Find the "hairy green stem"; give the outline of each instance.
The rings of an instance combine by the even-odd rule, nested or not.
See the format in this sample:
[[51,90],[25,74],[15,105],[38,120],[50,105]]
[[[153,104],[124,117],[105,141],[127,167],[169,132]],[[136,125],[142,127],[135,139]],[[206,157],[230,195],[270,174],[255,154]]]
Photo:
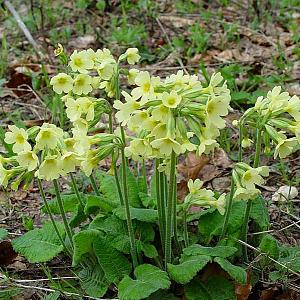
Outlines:
[[157,203],[158,215],[158,222],[160,234],[161,243],[163,250],[164,248],[165,241],[164,236],[165,230],[164,225],[163,212],[162,214],[164,204],[162,201],[160,186],[160,174],[158,170],[159,162],[158,158],[157,160],[156,158],[155,173],[156,192]]
[[167,264],[171,262],[171,252],[172,232],[174,232],[173,212],[175,203],[174,202],[174,185],[176,182],[176,176],[175,172],[176,162],[176,156],[174,151],[172,151],[171,158],[170,179],[169,184],[168,201],[167,205],[166,224],[165,245],[165,269],[167,269]]
[[[175,179],[173,194],[174,200],[173,214],[174,232],[174,237],[177,253],[181,253],[181,246],[179,242],[178,236],[177,221],[177,183]],[[175,167],[177,164],[177,158],[175,161]],[[175,171],[176,173],[176,168]]]
[[[247,242],[247,235],[249,218],[252,205],[252,201],[250,198],[247,203],[246,211],[245,211],[243,223],[242,227],[241,236],[242,241]],[[255,156],[254,160],[253,167],[256,168],[259,166],[260,162],[261,146],[261,142],[262,136],[261,128],[257,128],[256,131],[256,143]],[[248,261],[247,248],[246,246],[243,246],[243,257],[245,261]]]
[[243,154],[242,150],[243,152],[242,147],[243,133],[242,129],[243,131],[243,124],[241,121],[239,124],[239,145],[238,158],[238,162],[241,162],[242,160],[242,152]]
[[[82,197],[80,195],[77,185],[76,181],[72,173],[70,173],[71,180],[72,182],[72,186],[74,190],[79,204],[83,212],[84,212],[85,205],[83,201],[82,202]],[[91,216],[88,215],[89,220],[92,221],[92,220]]]
[[129,201],[128,195],[127,176],[126,171],[127,165],[124,150],[124,148],[121,149],[122,167],[122,172],[123,188],[124,204],[126,216],[127,225],[130,242],[132,261],[133,259],[133,265],[135,269],[138,265],[137,252],[135,239],[131,216]]
[[187,227],[187,213],[188,209],[184,209],[183,214],[183,218],[184,234],[184,240],[185,248],[189,246],[188,228]]
[[220,239],[221,241],[224,237],[227,231],[230,214],[232,209],[233,199],[235,185],[234,183],[234,179],[232,175],[231,177],[231,185],[229,198],[226,204],[226,209],[224,221],[222,229],[222,233],[221,234]]
[[53,181],[53,182],[55,190],[57,200],[60,212],[62,216],[63,221],[66,232],[69,239],[72,247],[73,247],[73,243],[72,236],[73,236],[72,231],[68,223],[66,215],[64,208],[63,203],[60,192],[58,182],[55,178]]
[[41,180],[39,178],[38,180],[38,185],[43,202],[47,212],[50,218],[52,224],[59,240],[60,240],[61,244],[62,245],[69,256],[72,256],[71,252],[70,252],[65,243],[59,231],[55,221],[48,203],[46,199],[44,191]]
[[96,181],[93,174],[91,174],[89,178],[90,178],[90,181],[93,189],[97,196],[100,196],[100,193],[96,183]]

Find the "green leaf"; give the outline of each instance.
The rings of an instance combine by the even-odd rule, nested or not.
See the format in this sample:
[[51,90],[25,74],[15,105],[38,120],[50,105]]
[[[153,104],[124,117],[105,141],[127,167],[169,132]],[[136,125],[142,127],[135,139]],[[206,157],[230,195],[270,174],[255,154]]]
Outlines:
[[104,196],[102,195],[99,196],[95,195],[87,195],[85,196],[86,202],[84,212],[87,214],[94,214],[98,212],[99,210],[105,212],[113,212],[111,211],[119,205],[115,202],[112,202]]
[[232,256],[237,250],[237,248],[229,246],[225,246],[205,247],[198,244],[194,244],[183,250],[184,255],[188,256],[195,255],[205,255],[213,257],[220,257],[224,258]]
[[60,295],[60,292],[59,291],[55,291],[55,292],[50,293],[43,298],[43,300],[55,300],[59,299]]
[[104,236],[100,235],[94,240],[93,247],[98,260],[99,265],[100,265],[104,272],[106,277],[109,282],[115,282],[122,278],[126,275],[130,273],[132,268],[131,264],[125,256],[120,252],[115,249]]
[[118,250],[125,253],[129,254],[130,252],[130,243],[128,235],[128,231],[127,226],[125,221],[121,220],[115,216],[110,216],[107,218],[102,215],[99,215],[90,223],[89,228],[92,229],[97,229],[102,231],[106,233],[107,235],[106,236],[111,245]]
[[75,266],[82,260],[83,255],[93,251],[93,243],[96,238],[100,235],[99,231],[94,229],[90,229],[88,230],[84,230],[79,232],[73,236],[74,252],[72,265]]
[[188,300],[236,300],[235,290],[233,285],[230,281],[223,277],[216,277],[214,276],[209,278],[207,281],[203,281],[196,277],[192,282],[185,286],[185,299]]
[[118,295],[121,300],[138,300],[146,298],[156,291],[160,289],[168,289],[171,283],[168,277],[167,273],[156,267],[152,265],[148,264],[144,264],[137,267],[134,272],[136,280],[131,279],[129,276],[125,276],[119,284],[118,287]]
[[155,209],[157,206],[157,202],[156,198],[152,198],[154,197],[148,195],[148,194],[141,192],[140,191],[139,196],[140,198],[144,207],[149,208]]
[[250,214],[250,218],[254,219],[257,224],[258,224],[259,228],[259,230],[263,231],[269,229],[270,222],[269,218],[269,214],[267,208],[265,204],[265,200],[261,197],[257,197],[257,198],[252,200],[251,199],[252,203]]
[[137,238],[145,243],[149,242],[153,242],[155,238],[155,229],[154,231],[153,226],[151,223],[147,223],[135,220],[134,219],[133,224],[135,231],[135,235]]
[[[15,251],[26,257],[27,260],[31,263],[44,262],[48,261],[52,259],[60,253],[63,249],[59,239],[50,221],[40,229],[35,229],[28,232],[12,241],[12,244]],[[64,226],[60,223],[56,223],[61,236],[64,238],[65,234]]]
[[104,172],[100,172],[99,174],[100,180],[100,188],[99,186],[100,191],[105,197],[108,200],[113,204],[119,205],[120,201],[119,198],[118,191],[115,179],[115,177]]
[[153,245],[149,243],[144,243],[140,241],[136,241],[138,242],[140,242],[136,244],[139,245],[140,245],[141,250],[144,254],[146,257],[150,258],[154,258],[158,256],[158,253],[154,245]]
[[77,206],[76,210],[73,214],[69,222],[70,227],[73,228],[77,227],[83,222],[87,219],[87,215],[84,212],[80,204],[77,204]]
[[[135,219],[143,222],[147,222],[154,223],[156,222],[158,218],[158,214],[157,210],[150,209],[144,208],[138,208],[130,207],[131,219]],[[122,220],[126,220],[125,208],[121,206],[120,206],[113,211],[116,216]]]
[[276,239],[271,235],[270,234],[266,234],[262,239],[260,244],[259,247],[262,252],[265,253],[271,257],[275,259],[277,259],[279,256],[279,252],[280,252],[278,243]]
[[[141,207],[141,202],[139,198],[139,189],[138,184],[136,180],[136,178],[132,173],[128,167],[126,169],[127,180],[128,194],[129,202],[132,207]],[[122,173],[122,170],[121,171]],[[122,188],[123,190],[123,187]]]
[[247,282],[247,274],[245,270],[242,267],[231,264],[228,260],[221,257],[215,257],[214,260],[217,263],[234,279],[238,282],[242,284],[246,284]]
[[150,182],[150,193],[151,197],[152,197],[156,199],[156,176],[155,171],[154,173],[151,177]]
[[[278,260],[281,263],[287,267],[291,269],[295,272],[300,272],[300,246],[292,247],[282,246],[284,247],[280,247],[280,256]],[[280,269],[285,272],[287,271],[287,269],[279,266],[277,264],[277,268]]]
[[[78,202],[76,194],[62,194],[61,196],[63,203],[63,207],[64,205],[65,212],[76,212]],[[60,214],[60,212],[58,204],[56,197],[49,201],[48,202],[48,203],[50,210],[53,214]],[[45,207],[43,205],[42,210],[45,213],[47,213],[47,211]]]
[[87,267],[83,268],[78,274],[80,281],[81,286],[83,289],[89,296],[94,297],[103,297],[106,292],[109,286],[109,282],[106,280],[104,271],[102,269],[97,263],[95,266]]
[[144,176],[139,176],[137,177],[138,191],[144,193],[148,194],[147,193],[147,184],[144,178]]
[[168,264],[168,272],[170,276],[170,278],[177,282],[178,283],[182,284],[186,284],[192,280],[200,270],[202,270],[211,259],[210,256],[202,255],[195,255],[191,256],[183,257],[179,265],[176,265]]
[[[213,237],[221,234],[222,227],[224,222],[224,216],[220,215],[216,210],[212,212],[211,211],[207,213],[200,216],[199,220],[199,224],[198,226],[200,237],[205,244],[209,243]],[[229,234],[237,231],[241,226],[243,222],[243,218],[246,205],[245,201],[233,202],[232,210],[229,218],[228,227],[228,232]]]
[[6,238],[8,234],[8,231],[5,229],[0,228],[0,241]]

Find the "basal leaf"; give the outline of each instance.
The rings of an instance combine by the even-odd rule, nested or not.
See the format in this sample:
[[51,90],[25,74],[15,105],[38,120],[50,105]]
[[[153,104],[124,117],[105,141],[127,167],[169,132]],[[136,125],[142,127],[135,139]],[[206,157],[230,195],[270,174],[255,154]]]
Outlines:
[[247,282],[247,274],[245,270],[242,267],[231,264],[228,260],[221,257],[217,257],[213,259],[216,262],[234,279],[238,282],[242,284],[246,284]]
[[110,282],[116,282],[131,272],[132,267],[131,264],[125,256],[120,252],[115,249],[110,243],[107,238],[101,235],[94,240],[93,247],[99,264],[103,270],[105,274],[106,279]]
[[158,290],[163,289],[168,289],[171,283],[169,279],[168,274],[160,269],[152,265],[144,264],[137,267],[134,272],[136,280],[134,280],[128,276],[125,276],[119,284],[118,287],[118,295],[121,300],[138,300],[146,298]]
[[148,194],[141,192],[140,191],[139,196],[144,207],[154,209],[157,207],[157,202],[156,198],[152,198],[154,197],[148,195]]
[[115,179],[115,177],[104,172],[100,172],[99,176],[100,180],[100,188],[99,186],[100,191],[105,197],[107,199],[113,204],[119,205],[120,201],[119,198],[118,191]]
[[184,255],[188,256],[195,255],[205,255],[215,257],[222,257],[224,258],[232,256],[237,250],[237,248],[229,246],[225,246],[205,247],[198,244],[194,244],[183,250]]
[[[32,230],[17,238],[12,241],[12,244],[15,251],[26,257],[26,258],[30,263],[45,262],[51,260],[61,252],[63,248],[51,222],[49,222],[44,224],[42,228]],[[61,236],[64,238],[65,234],[64,227],[61,223],[56,223]]]
[[95,195],[87,195],[85,196],[86,202],[84,210],[86,214],[94,214],[98,212],[99,210],[105,212],[113,212],[111,211],[119,205],[115,202],[111,202],[109,199],[102,195],[99,196]]
[[142,251],[146,257],[150,258],[154,258],[158,256],[158,253],[154,245],[153,245],[149,243],[143,243],[143,242],[138,240],[137,243],[137,247],[141,249],[139,250]]
[[277,240],[271,235],[270,234],[266,234],[262,239],[260,244],[259,246],[260,250],[268,255],[276,260],[279,256],[280,251],[279,246]]
[[55,292],[50,293],[43,298],[43,300],[56,300],[60,298],[61,293],[59,291],[55,291]]
[[195,278],[192,282],[185,286],[185,299],[188,300],[236,300],[236,297],[233,284],[230,281],[223,277],[216,277],[214,276],[209,278],[207,281],[203,281],[199,278]]
[[[158,214],[157,210],[150,209],[144,208],[138,208],[130,207],[131,219],[135,219],[143,222],[147,222],[154,223],[156,222],[158,218]],[[126,220],[125,208],[121,206],[120,206],[113,211],[116,216],[122,220]]]
[[[215,211],[201,215],[199,219],[199,223],[198,227],[201,240],[206,244],[210,242],[213,237],[221,234],[222,227],[224,222],[224,216],[220,215],[218,211]],[[228,224],[228,233],[236,232],[238,228],[240,228],[243,222],[243,218],[246,204],[243,200],[238,202],[234,202],[232,208]]]
[[257,197],[256,199],[252,200],[251,199],[252,203],[250,214],[250,217],[255,220],[259,227],[259,230],[263,231],[269,229],[270,222],[269,218],[269,214],[264,200],[263,197]]
[[70,227],[73,228],[77,227],[83,222],[87,219],[87,215],[84,212],[80,204],[77,204],[77,206],[76,210],[73,214],[69,222]]
[[107,217],[103,217],[101,214],[98,218],[98,216],[90,223],[89,228],[91,229],[95,229],[100,230],[106,233],[106,236],[112,246],[118,250],[125,253],[129,253],[130,251],[130,244],[128,235],[128,231],[126,223],[126,221],[121,220],[115,216],[114,215]]
[[74,249],[73,260],[72,265],[75,266],[80,262],[83,256],[84,255],[92,251],[93,251],[93,243],[96,238],[100,235],[100,231],[93,229],[88,229],[90,230],[85,230],[81,231],[73,236]]
[[[78,202],[77,197],[75,194],[63,194],[61,195],[65,211],[68,212],[76,212]],[[49,201],[48,202],[48,203],[50,210],[53,214],[60,214],[60,212],[58,204],[56,197]],[[45,213],[47,213],[47,211],[43,205],[42,210]]]
[[[127,180],[128,194],[129,202],[132,207],[141,207],[141,202],[139,198],[139,189],[138,184],[136,178],[132,173],[128,167],[126,168]],[[122,173],[122,170],[121,171]]]
[[189,256],[185,257],[182,260],[179,265],[176,265],[168,264],[168,272],[170,276],[170,278],[177,282],[178,283],[182,284],[186,284],[192,280],[196,275],[199,271],[203,269],[207,263],[211,260],[210,256],[202,255],[192,255],[194,256]]
[[109,286],[109,282],[106,280],[104,271],[102,269],[97,263],[95,266],[87,267],[83,268],[78,274],[80,281],[81,286],[83,289],[89,296],[94,297],[103,297],[106,292]]
[[8,234],[7,230],[5,229],[0,228],[0,241],[6,238]]

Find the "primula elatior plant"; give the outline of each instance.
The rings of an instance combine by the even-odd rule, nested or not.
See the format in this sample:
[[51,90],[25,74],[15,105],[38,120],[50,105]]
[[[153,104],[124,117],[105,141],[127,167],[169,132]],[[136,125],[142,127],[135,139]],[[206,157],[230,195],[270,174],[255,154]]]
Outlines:
[[[202,293],[205,300],[208,294],[212,299],[235,299],[233,283],[247,284],[247,277],[245,268],[231,264],[238,261],[240,250],[239,238],[247,243],[248,219],[253,219],[261,230],[269,229],[268,214],[259,189],[269,174],[269,167],[259,165],[262,152],[269,153],[274,149],[274,157],[284,158],[298,148],[300,137],[300,100],[276,87],[264,97],[259,97],[254,107],[249,108],[239,120],[234,121],[234,125],[239,127],[240,135],[239,161],[233,166],[230,194],[220,194],[204,187],[199,179],[188,181],[188,193],[183,202],[177,200],[177,164],[179,157],[194,151],[199,156],[212,153],[218,146],[217,138],[226,124],[224,118],[230,110],[230,92],[220,73],[213,74],[208,84],[203,85],[196,75],[187,75],[182,70],[165,78],[151,76],[148,72],[124,68],[125,62],[133,66],[140,58],[137,48],[130,48],[116,60],[108,49],[76,51],[68,58],[61,46],[55,51],[64,66],[64,71],[54,76],[50,82],[55,92],[61,96],[70,127],[65,130],[49,123],[27,129],[10,125],[5,136],[5,142],[12,145],[13,157],[1,157],[0,179],[2,187],[16,189],[22,182],[25,188],[36,177],[44,204],[42,209],[51,219],[41,228],[32,230],[13,241],[13,248],[32,262],[46,262],[62,252],[71,257],[82,290],[91,297],[115,296],[115,284],[119,298],[136,300],[154,297],[176,299],[172,292],[179,286],[186,299],[193,299]],[[229,274],[225,277],[217,275],[204,280],[199,275],[200,271],[214,263]],[[243,161],[242,149],[250,146],[255,143],[255,155],[252,166]],[[52,181],[56,197],[48,202],[43,189],[43,181]],[[61,177],[70,180],[72,192],[61,193],[59,183]],[[112,162],[108,172],[100,171],[98,165],[104,160]],[[87,191],[84,176],[76,177],[78,171],[89,180],[94,191]],[[96,125],[107,119],[106,129],[100,133]],[[125,78],[131,88],[122,90],[120,84]],[[201,213],[194,213],[190,207],[202,207]],[[62,223],[55,220],[56,213],[61,215]],[[247,252],[244,246],[244,262],[247,258]],[[150,185],[147,179],[152,174]],[[114,126],[114,118],[118,126]]]

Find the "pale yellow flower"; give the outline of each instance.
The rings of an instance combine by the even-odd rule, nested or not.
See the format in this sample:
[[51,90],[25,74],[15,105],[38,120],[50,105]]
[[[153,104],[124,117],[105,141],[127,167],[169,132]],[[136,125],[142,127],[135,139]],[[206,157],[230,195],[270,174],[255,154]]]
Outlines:
[[246,148],[250,147],[253,142],[250,138],[246,137],[247,138],[243,138],[241,145],[243,148]]
[[221,116],[225,116],[228,114],[229,104],[230,99],[225,99],[221,96],[215,96],[217,97],[213,97],[207,102],[206,107],[207,118],[211,121],[210,122],[220,129],[223,129],[225,126],[225,120],[222,119]]
[[14,125],[9,125],[8,127],[10,131],[5,133],[5,137],[4,141],[8,144],[13,144],[13,148],[12,149],[14,153],[17,153],[23,151],[27,151],[31,150],[31,146],[27,140],[28,139],[28,135],[25,130]]
[[84,94],[85,95],[89,93],[93,90],[92,85],[92,77],[88,75],[84,74],[80,74],[76,76],[74,80],[74,85],[73,90],[74,94],[80,95]]
[[152,149],[148,141],[144,139],[135,139],[131,141],[129,146],[125,148],[125,153],[127,157],[132,157],[133,160],[137,161],[141,161],[144,159],[149,159],[152,155]]
[[257,189],[256,188],[252,189],[247,189],[242,187],[238,187],[235,192],[233,198],[235,200],[248,200],[256,198],[260,193],[261,192]]
[[217,147],[220,145],[215,141],[217,140],[211,139],[206,139],[201,141],[199,146],[197,148],[197,155],[201,156],[204,152],[204,154],[208,154],[212,151]]
[[166,78],[165,82],[166,84],[170,84],[174,85],[173,88],[177,90],[182,88],[186,87],[190,80],[190,76],[184,74],[183,70],[179,70],[176,74],[173,74]]
[[244,188],[251,190],[255,189],[255,186],[264,184],[265,181],[261,175],[260,169],[250,167],[247,171],[244,172],[241,178],[241,182]]
[[80,166],[81,162],[77,154],[73,152],[66,152],[65,154],[61,156],[61,167],[65,174],[69,173],[74,172],[77,166]]
[[140,60],[141,56],[140,58],[139,52],[137,48],[128,48],[125,53],[126,54],[127,62],[131,65],[135,64],[136,63]]
[[59,128],[52,124],[44,123],[41,127],[39,132],[36,137],[36,148],[42,150],[46,148],[51,149],[55,149],[57,145],[59,140],[63,137],[63,129]]
[[169,137],[165,137],[163,138],[157,139],[153,141],[150,143],[152,147],[156,149],[163,155],[167,156],[171,155],[172,151],[173,151],[178,155],[182,152],[182,148],[180,144],[176,141],[173,139]]
[[162,101],[163,105],[169,108],[176,108],[180,103],[182,99],[183,98],[179,95],[178,95],[176,91],[172,90],[171,93],[163,92],[161,98],[162,96]]
[[123,126],[126,125],[129,120],[131,116],[134,112],[137,112],[140,107],[140,103],[127,93],[125,92],[122,93],[125,98],[126,103],[123,103],[119,100],[114,101],[113,107],[119,111],[116,113],[116,117],[119,123],[121,123]]
[[167,118],[169,114],[169,108],[163,105],[158,105],[153,109],[151,113],[154,120],[157,121],[164,123],[168,122],[167,121]]
[[60,73],[55,76],[51,78],[50,83],[53,87],[53,89],[57,94],[66,93],[70,92],[72,90],[73,86],[73,81],[72,77],[64,73]]
[[288,104],[290,97],[288,92],[282,92],[281,94],[281,87],[279,86],[277,86],[267,93],[267,99],[271,100],[270,101],[270,103],[268,105],[268,109],[271,111],[278,109],[285,108]]
[[160,82],[160,78],[158,77],[150,77],[150,76],[149,72],[145,71],[143,71],[138,73],[135,79],[135,83],[138,87],[134,88],[132,91],[132,96],[136,99],[142,98],[141,99],[141,105],[145,104],[149,99],[154,101],[155,95],[154,89]]
[[285,106],[285,111],[289,113],[296,121],[300,121],[300,99],[295,94],[294,96],[290,98],[286,107]]
[[281,139],[279,140],[277,145],[276,145],[274,154],[274,158],[277,158],[278,155],[280,158],[284,158],[291,154],[294,151],[295,147],[298,143],[298,142],[297,138],[292,138],[288,139]]
[[135,80],[137,75],[139,72],[139,70],[137,69],[130,69],[128,73],[127,79],[129,84],[132,85],[136,84],[135,83]]
[[29,171],[33,171],[38,166],[39,160],[36,154],[32,151],[23,151],[19,153],[18,154],[16,158],[16,159],[20,166],[25,168]]
[[10,178],[11,174],[11,171],[4,168],[2,164],[0,164],[0,186],[6,187],[8,186],[8,182]]
[[97,50],[95,54],[96,58],[96,61],[102,62],[104,60],[114,60],[114,59],[109,49],[103,48],[102,50],[100,49]]
[[88,70],[92,69],[94,65],[93,59],[91,58],[89,53],[85,50],[79,52],[78,53],[76,49],[70,57],[70,61],[69,65],[71,68],[73,72],[78,72],[83,74],[87,74],[89,72]]
[[128,126],[129,130],[134,131],[139,131],[139,129],[144,129],[144,122],[148,121],[149,115],[148,111],[144,110],[141,110],[136,113],[130,118],[128,122]]
[[99,75],[102,80],[110,80],[114,73],[115,65],[116,65],[114,60],[112,60],[106,59],[108,60],[104,60],[101,64],[97,66],[97,71]]
[[50,156],[46,157],[35,174],[39,179],[43,179],[49,181],[56,179],[58,179],[61,175],[65,175],[61,167],[61,161],[57,155],[53,155],[55,156]]
[[199,179],[194,180],[194,181],[191,179],[190,178],[187,184],[189,191],[190,194],[197,195],[198,193],[202,187],[203,186],[203,182]]

